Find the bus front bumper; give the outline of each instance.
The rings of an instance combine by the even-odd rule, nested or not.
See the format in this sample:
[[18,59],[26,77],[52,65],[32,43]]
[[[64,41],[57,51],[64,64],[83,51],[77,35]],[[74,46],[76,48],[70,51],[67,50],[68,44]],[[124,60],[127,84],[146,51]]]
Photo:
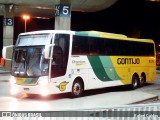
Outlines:
[[12,84],[11,87],[10,93],[13,95],[20,94],[18,93],[23,94],[38,94],[42,96],[46,96],[57,93],[61,93],[60,92],[58,88],[53,86],[52,85],[52,88],[50,84],[46,85],[41,85],[29,86],[25,86],[14,84]]

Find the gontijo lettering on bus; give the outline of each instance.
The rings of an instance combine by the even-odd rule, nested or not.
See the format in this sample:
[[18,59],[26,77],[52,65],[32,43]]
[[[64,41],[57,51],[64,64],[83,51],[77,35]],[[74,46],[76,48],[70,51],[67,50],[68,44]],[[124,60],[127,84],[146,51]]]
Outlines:
[[138,58],[118,58],[117,60],[117,64],[140,64],[140,59]]

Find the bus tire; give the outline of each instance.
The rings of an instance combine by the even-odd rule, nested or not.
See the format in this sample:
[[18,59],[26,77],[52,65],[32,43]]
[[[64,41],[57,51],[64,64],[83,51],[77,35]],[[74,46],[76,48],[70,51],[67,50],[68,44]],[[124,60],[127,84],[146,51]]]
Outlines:
[[138,88],[139,86],[139,78],[137,74],[134,74],[132,77],[132,82],[130,86],[131,89],[134,90]]
[[73,83],[72,88],[72,97],[76,98],[74,97],[80,97],[82,95],[83,89],[83,85],[81,80],[80,79],[76,79]]
[[145,73],[142,73],[140,79],[140,87],[143,87],[146,81],[146,77]]

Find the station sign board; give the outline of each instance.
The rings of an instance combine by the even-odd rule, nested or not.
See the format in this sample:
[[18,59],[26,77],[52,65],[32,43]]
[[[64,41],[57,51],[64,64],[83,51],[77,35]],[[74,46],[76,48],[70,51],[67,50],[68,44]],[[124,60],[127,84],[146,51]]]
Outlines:
[[61,16],[70,17],[71,15],[71,5],[65,4],[56,4],[55,7],[55,16]]
[[13,26],[14,24],[14,19],[12,18],[4,18],[3,24],[5,25],[3,26]]

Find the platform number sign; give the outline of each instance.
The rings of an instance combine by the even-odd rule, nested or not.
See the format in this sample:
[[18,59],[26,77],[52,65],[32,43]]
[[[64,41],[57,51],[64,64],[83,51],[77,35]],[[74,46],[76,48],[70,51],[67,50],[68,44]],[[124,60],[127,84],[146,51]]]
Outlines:
[[4,18],[4,26],[13,26],[14,24],[13,18]]
[[62,4],[56,4],[55,7],[55,16],[64,16],[68,17],[71,16],[71,6],[70,5]]

